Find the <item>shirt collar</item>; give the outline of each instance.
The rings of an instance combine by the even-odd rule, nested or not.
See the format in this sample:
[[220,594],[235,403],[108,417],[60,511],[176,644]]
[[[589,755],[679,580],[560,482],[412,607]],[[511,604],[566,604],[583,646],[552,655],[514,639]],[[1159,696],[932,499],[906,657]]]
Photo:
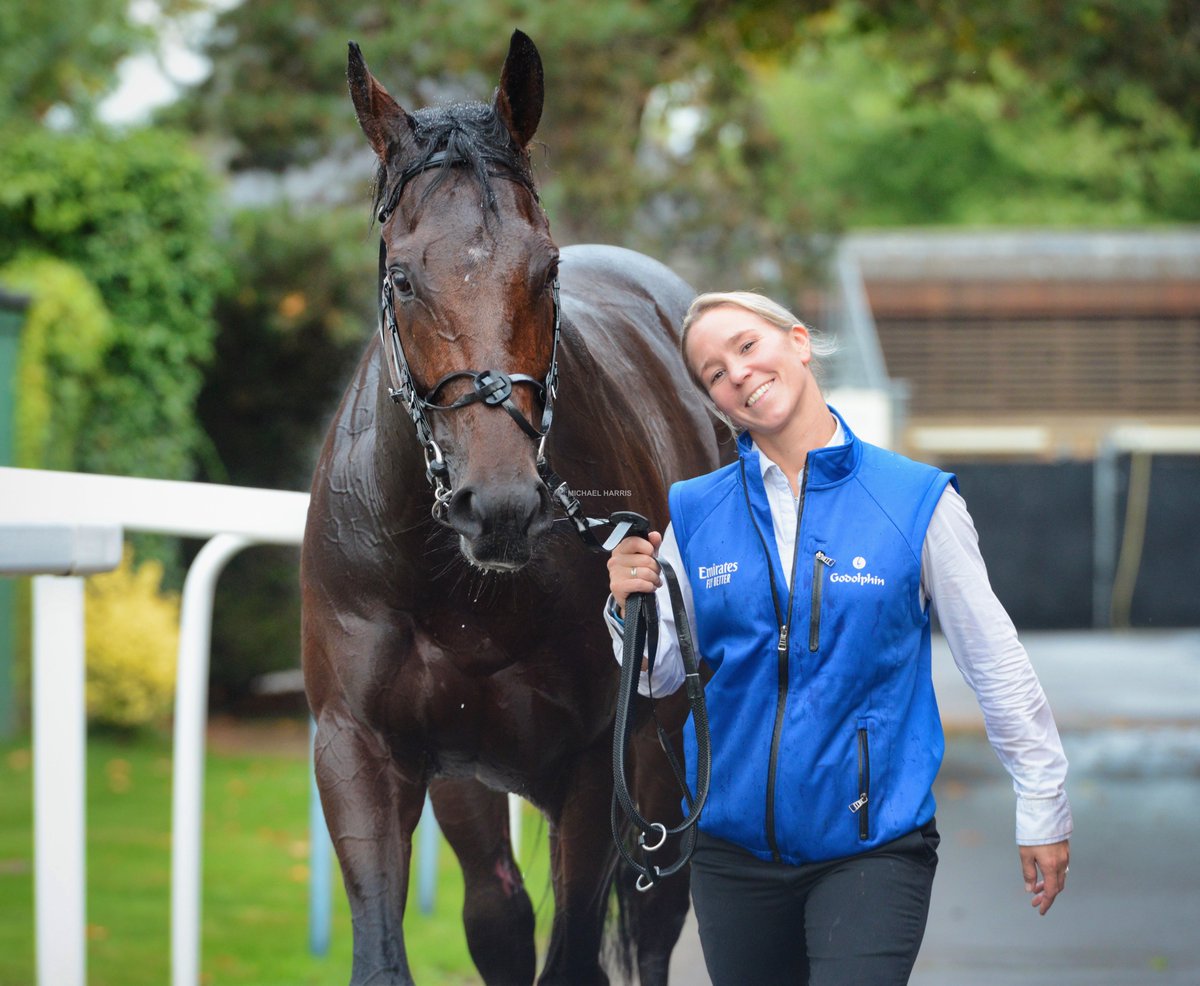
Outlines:
[[[773,470],[786,480],[781,467],[764,454],[755,441],[751,440],[750,445],[752,450],[758,452],[758,459],[760,471],[765,485],[768,476]],[[828,448],[846,444],[846,435],[840,418],[834,413],[835,430],[831,438],[823,447]]]

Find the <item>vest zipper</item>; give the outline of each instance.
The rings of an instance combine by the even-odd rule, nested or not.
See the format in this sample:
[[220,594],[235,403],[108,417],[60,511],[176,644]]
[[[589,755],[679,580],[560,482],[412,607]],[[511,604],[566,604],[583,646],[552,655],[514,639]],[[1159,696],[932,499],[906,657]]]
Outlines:
[[773,575],[773,567],[765,539],[754,518],[745,471],[745,459],[740,457],[742,481],[749,516],[763,548],[778,627],[777,659],[778,681],[775,718],[768,767],[765,813],[765,836],[774,860],[779,863],[781,857],[776,840],[774,803],[779,751],[789,683],[789,664],[788,657],[789,623],[792,613],[796,580],[796,565],[799,555],[801,525],[808,471],[807,456],[800,480],[800,492],[797,505],[797,514],[792,566],[786,612],[780,610],[778,594]]
[[814,556],[812,598],[810,621],[809,652],[815,652],[819,650],[820,636],[821,604],[823,591],[824,575],[823,567],[832,567],[836,562],[819,549]]
[[859,840],[866,841],[869,837],[869,809],[870,767],[868,733],[866,728],[860,727],[857,732],[858,740],[858,772],[859,798],[849,806],[850,813],[857,813],[859,820]]

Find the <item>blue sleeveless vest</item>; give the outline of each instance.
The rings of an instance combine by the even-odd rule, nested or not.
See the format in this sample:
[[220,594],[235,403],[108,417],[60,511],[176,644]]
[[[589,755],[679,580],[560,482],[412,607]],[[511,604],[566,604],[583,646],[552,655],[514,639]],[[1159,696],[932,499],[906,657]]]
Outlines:
[[[856,854],[906,834],[934,817],[932,784],[942,759],[944,742],[930,671],[930,622],[918,599],[922,546],[933,511],[952,475],[858,440],[843,421],[847,444],[810,451],[802,482],[796,556],[790,594],[778,554],[758,457],[747,434],[738,439],[739,460],[712,473],[673,485],[670,492],[671,520],[694,596],[697,647],[714,673],[706,688],[713,757],[711,791],[699,825],[706,833],[742,846],[759,858],[799,864]],[[684,731],[690,782],[695,787],[696,743],[691,728]]]

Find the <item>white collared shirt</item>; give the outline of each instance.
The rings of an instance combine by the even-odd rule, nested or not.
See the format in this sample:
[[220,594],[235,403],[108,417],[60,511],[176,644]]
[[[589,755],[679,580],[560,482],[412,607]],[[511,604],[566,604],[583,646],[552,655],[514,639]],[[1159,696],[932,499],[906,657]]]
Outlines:
[[[1022,845],[1038,845],[1064,841],[1072,832],[1072,816],[1064,786],[1068,766],[1051,709],[1010,617],[992,590],[978,544],[978,536],[961,494],[948,485],[933,513],[923,544],[920,587],[922,609],[932,600],[956,666],[974,692],[983,713],[988,740],[1013,781],[1017,796],[1016,841]],[[783,571],[790,584],[799,503],[781,468],[760,451],[759,460]],[[682,686],[685,677],[666,582],[655,592],[659,615],[659,643],[652,675],[641,674],[640,694],[668,695]],[[692,595],[672,526],[668,525],[658,554],[681,574],[679,581],[689,622],[696,623]],[[622,625],[614,613],[611,595],[604,609],[618,663],[622,655]],[[844,444],[845,438],[840,422],[826,447]]]

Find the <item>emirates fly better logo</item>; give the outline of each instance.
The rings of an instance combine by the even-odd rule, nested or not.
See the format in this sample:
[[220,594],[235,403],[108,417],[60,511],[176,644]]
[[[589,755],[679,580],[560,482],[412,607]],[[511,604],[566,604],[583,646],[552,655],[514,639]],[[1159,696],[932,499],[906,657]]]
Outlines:
[[704,581],[704,588],[709,589],[730,583],[732,575],[738,571],[738,562],[731,561],[718,563],[710,566],[698,566],[699,578]]

